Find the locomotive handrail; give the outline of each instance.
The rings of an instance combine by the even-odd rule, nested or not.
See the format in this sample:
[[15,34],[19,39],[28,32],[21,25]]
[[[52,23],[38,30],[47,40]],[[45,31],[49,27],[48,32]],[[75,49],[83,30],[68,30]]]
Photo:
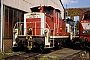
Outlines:
[[[37,23],[35,22],[16,22],[15,26],[14,24],[14,29],[17,24],[18,27],[18,23]],[[41,22],[42,23],[46,23],[49,28],[50,29],[49,25],[45,22]],[[39,22],[41,21],[37,21]]]
[[[20,34],[19,33],[22,32],[22,30],[21,28],[20,25],[23,25],[28,23],[35,23],[35,25],[36,25],[36,23],[39,23],[40,22],[40,23],[45,23],[50,31],[50,26],[46,22],[40,22],[40,21],[37,21],[37,22],[16,22],[13,29],[13,39],[15,39],[14,35],[15,36],[15,31],[14,31],[17,28],[17,29],[20,29],[20,31],[18,31],[18,37],[19,35],[23,36],[23,34],[22,33]],[[35,26],[35,34],[36,34],[36,26]],[[23,26],[23,29],[27,29]],[[43,30],[44,28],[39,28]],[[21,24],[19,25],[19,24]],[[20,28],[19,27],[20,27]],[[24,32],[23,33],[24,33]]]

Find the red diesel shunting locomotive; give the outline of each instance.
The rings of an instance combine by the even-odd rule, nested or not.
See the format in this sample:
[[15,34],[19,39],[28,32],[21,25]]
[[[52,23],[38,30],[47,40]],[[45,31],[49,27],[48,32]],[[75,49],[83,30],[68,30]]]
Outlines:
[[39,6],[41,7],[36,7],[31,9],[32,11],[33,12],[24,14],[24,22],[18,22],[14,25],[17,27],[14,27],[14,32],[16,33],[12,36],[14,36],[13,46],[16,47],[23,47],[28,49],[31,50],[34,48],[39,48],[43,51],[44,48],[52,48],[56,47],[60,48],[62,45],[66,45],[68,43],[67,41],[71,39],[69,39],[70,37],[70,33],[68,32],[66,32],[66,24],[61,18],[61,14],[59,10],[57,9],[52,8],[54,7],[48,6]]
[[79,35],[80,39],[81,47],[84,48],[90,47],[90,11],[86,11],[88,12],[84,12],[81,17],[79,25]]

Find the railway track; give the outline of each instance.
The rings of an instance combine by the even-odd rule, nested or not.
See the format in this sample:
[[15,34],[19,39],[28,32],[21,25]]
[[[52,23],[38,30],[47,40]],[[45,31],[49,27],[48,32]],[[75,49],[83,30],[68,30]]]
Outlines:
[[75,50],[68,48],[62,48],[64,49],[50,51],[50,52],[42,54],[40,53],[33,52],[27,53],[23,52],[15,53],[14,55],[10,56],[7,57],[2,60],[54,60],[52,59],[59,60],[80,60],[85,59],[83,60],[88,60],[86,55],[87,55],[86,51],[79,50]]
[[40,53],[31,53],[33,52],[29,53],[27,53],[23,52],[25,53],[20,52],[18,53],[17,53],[11,56],[5,58],[2,60],[30,60],[37,59],[34,57],[41,55]]

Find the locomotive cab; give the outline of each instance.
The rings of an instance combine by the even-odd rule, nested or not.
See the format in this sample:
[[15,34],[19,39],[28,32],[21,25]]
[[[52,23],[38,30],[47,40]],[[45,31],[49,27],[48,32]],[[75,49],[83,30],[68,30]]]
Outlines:
[[86,48],[90,47],[90,11],[86,11],[88,12],[84,12],[82,15],[81,20],[80,18],[79,29],[79,34],[81,46],[82,48]]

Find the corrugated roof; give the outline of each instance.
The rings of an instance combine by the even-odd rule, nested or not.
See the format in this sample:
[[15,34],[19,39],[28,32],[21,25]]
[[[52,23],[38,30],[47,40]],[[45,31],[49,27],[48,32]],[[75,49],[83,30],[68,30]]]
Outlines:
[[[61,0],[5,0],[3,1],[4,5],[12,7],[26,12],[31,12],[30,8],[37,7],[41,5],[44,6],[50,6],[61,11],[61,15],[63,19],[64,17],[64,8],[62,4]],[[12,3],[11,4],[11,2],[12,2]]]

